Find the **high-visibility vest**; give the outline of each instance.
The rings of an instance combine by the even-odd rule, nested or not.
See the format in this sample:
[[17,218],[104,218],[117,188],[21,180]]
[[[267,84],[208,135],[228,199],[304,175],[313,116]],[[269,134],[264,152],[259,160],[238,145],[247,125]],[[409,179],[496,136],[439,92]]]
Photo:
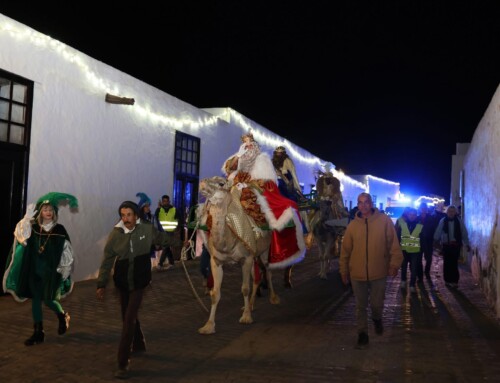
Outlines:
[[419,237],[422,230],[423,226],[422,224],[418,223],[411,234],[410,232],[407,223],[403,221],[401,224],[401,244],[402,250],[408,253],[416,253],[420,252],[421,247],[420,243],[420,239]]
[[160,208],[159,212],[158,217],[160,224],[164,230],[168,232],[174,232],[178,225],[178,221],[175,218],[176,211],[175,207],[172,207],[166,212],[164,208]]

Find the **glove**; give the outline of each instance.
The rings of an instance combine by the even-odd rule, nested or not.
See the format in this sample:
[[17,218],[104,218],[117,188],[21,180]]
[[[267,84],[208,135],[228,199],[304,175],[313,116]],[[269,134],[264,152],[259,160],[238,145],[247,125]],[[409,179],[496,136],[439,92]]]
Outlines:
[[35,210],[36,205],[32,203],[27,206],[27,209],[24,218],[26,218],[29,220],[30,220],[36,215],[37,211],[38,210]]
[[249,186],[245,183],[238,183],[236,186],[238,190],[241,190],[248,187]]
[[31,234],[31,222],[32,218],[36,215],[37,211],[35,209],[35,204],[29,204],[26,211],[25,215],[23,219],[17,223],[14,233],[14,235],[19,243],[26,246],[26,241],[30,238]]
[[243,156],[246,152],[248,150],[245,145],[246,144],[242,144],[240,147],[240,148],[237,154],[235,155],[239,158]]

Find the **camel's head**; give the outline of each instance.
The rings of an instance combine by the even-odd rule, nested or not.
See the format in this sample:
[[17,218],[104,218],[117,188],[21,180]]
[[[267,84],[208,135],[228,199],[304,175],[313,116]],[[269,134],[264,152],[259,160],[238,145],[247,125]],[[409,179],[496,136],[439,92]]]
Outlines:
[[227,182],[225,178],[217,176],[213,176],[215,177],[207,178],[203,179],[200,183],[199,192],[207,199],[211,198],[216,191],[224,187],[226,187],[225,186]]

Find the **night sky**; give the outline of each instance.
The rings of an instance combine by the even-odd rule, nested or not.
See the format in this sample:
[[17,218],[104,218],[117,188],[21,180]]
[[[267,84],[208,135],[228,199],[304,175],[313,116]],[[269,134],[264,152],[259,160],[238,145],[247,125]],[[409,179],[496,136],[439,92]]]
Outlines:
[[451,162],[457,142],[469,142],[500,82],[500,15],[498,1],[328,1],[191,1],[185,0],[147,6],[140,2],[129,6],[120,1],[109,11],[81,2],[56,1],[31,4],[4,1],[0,6],[1,13],[33,28],[197,107],[230,107],[323,159],[330,161],[347,174],[370,174],[401,183],[401,191],[407,194],[437,194],[449,201]]

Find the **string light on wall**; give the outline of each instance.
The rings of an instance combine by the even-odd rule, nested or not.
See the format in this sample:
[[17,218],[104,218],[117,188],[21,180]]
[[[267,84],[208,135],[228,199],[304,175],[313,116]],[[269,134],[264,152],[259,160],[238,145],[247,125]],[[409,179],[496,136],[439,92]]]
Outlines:
[[[118,95],[123,93],[118,86],[101,77],[87,64],[89,60],[85,55],[61,42],[50,37],[42,34],[27,27],[14,25],[4,16],[0,14],[0,34],[7,34],[19,40],[26,40],[37,48],[50,49],[58,54],[61,58],[74,65],[82,72],[83,77],[87,80],[86,85],[94,92],[100,95],[105,94]],[[177,129],[187,127],[194,129],[199,129],[216,125],[218,122],[218,118],[214,116],[210,116],[194,119],[190,117],[178,117],[153,111],[147,106],[145,106],[135,99],[135,107],[127,110],[157,124],[161,124],[171,128]]]
[[375,176],[369,175],[366,176],[367,182],[369,182],[369,179],[372,179],[377,181],[380,182],[396,186],[400,186],[400,183],[387,180]]
[[[150,106],[130,97],[116,96],[115,101],[120,98],[122,103],[127,102],[135,107],[127,109],[128,113],[133,113],[155,124],[159,124],[174,129],[180,129],[188,127],[195,130],[217,125],[220,118],[226,120],[230,117],[246,131],[252,131],[257,141],[272,147],[282,146],[286,147],[287,151],[294,159],[310,166],[321,166],[325,163],[317,157],[304,155],[289,141],[276,135],[265,132],[265,128],[260,127],[250,123],[242,115],[230,108],[224,108],[220,115],[208,115],[202,118],[193,118],[189,116],[179,117],[153,111]],[[35,47],[34,51],[41,49],[49,49],[55,52],[62,58],[76,67],[82,72],[82,77],[86,79],[86,85],[90,91],[97,94],[122,95],[123,93],[119,86],[102,77],[95,71],[91,69],[92,65],[87,64],[93,59],[59,41],[38,32],[28,27],[11,23],[7,17],[0,15],[0,35],[8,34],[16,39],[27,41]],[[333,170],[334,175],[342,181],[364,189],[365,185],[340,172]]]

